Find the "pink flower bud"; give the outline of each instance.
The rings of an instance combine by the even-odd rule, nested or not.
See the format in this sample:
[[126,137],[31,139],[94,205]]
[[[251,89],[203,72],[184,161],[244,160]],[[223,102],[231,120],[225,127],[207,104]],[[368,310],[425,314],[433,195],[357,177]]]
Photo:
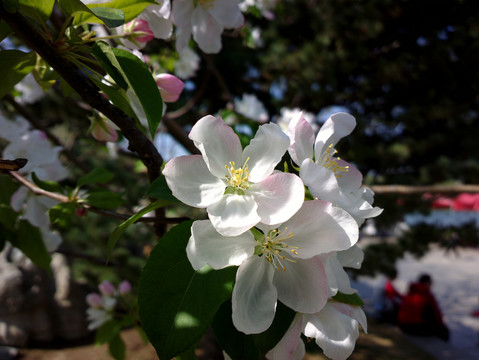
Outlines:
[[104,281],[98,285],[99,291],[100,289],[101,294],[108,296],[113,296],[115,292],[115,289],[113,285],[107,280]]
[[123,295],[128,294],[131,290],[131,285],[127,280],[123,280],[118,286],[118,290],[121,295]]
[[78,217],[82,217],[86,215],[86,209],[82,207],[81,208],[77,208],[75,212],[75,213]]
[[154,39],[154,35],[152,30],[150,28],[147,21],[140,19],[136,19],[129,23],[124,26],[124,35],[132,35],[134,41],[144,44]]
[[102,306],[102,298],[100,294],[96,293],[91,293],[86,296],[86,301],[90,307],[99,308],[103,307]]
[[95,119],[92,123],[90,130],[91,134],[96,140],[104,142],[116,142],[118,139],[118,134],[115,125],[108,119]]
[[167,73],[155,75],[155,79],[161,94],[162,98],[164,102],[173,102],[177,101],[179,97],[185,86],[183,82],[175,76]]

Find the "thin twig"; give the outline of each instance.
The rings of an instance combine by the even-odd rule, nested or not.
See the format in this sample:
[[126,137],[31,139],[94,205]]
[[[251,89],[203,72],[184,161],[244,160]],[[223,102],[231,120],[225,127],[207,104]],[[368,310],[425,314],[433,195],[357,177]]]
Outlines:
[[456,185],[431,185],[419,186],[397,185],[373,185],[368,187],[375,193],[378,194],[402,194],[406,195],[411,194],[422,194],[426,193],[447,194],[454,194],[466,192],[473,193],[479,193],[479,185],[472,184],[468,185],[458,184]]

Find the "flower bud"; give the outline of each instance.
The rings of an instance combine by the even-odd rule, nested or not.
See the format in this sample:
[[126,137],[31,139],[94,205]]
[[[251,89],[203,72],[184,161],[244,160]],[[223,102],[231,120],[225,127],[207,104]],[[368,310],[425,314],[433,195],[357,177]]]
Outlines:
[[129,36],[129,40],[143,45],[150,41],[154,39],[154,35],[152,30],[150,28],[147,21],[139,19],[136,19],[124,25],[124,34]]
[[127,280],[123,280],[118,286],[118,290],[121,295],[123,295],[128,294],[131,290],[131,285]]
[[175,76],[167,73],[155,75],[155,79],[161,94],[162,98],[164,102],[173,102],[177,101],[179,97],[185,86],[184,82],[179,79]]
[[103,118],[96,118],[92,120],[92,123],[90,128],[90,132],[93,137],[94,138],[99,141],[106,142],[110,141],[111,142],[116,142],[118,139],[118,134],[116,130],[116,127],[109,119],[101,117]]
[[113,296],[115,292],[115,289],[113,285],[107,280],[104,281],[98,285],[99,291],[100,289],[101,294],[108,296]]
[[100,294],[96,293],[89,293],[86,297],[86,301],[89,306],[92,307],[97,308],[101,308],[102,306],[102,298]]

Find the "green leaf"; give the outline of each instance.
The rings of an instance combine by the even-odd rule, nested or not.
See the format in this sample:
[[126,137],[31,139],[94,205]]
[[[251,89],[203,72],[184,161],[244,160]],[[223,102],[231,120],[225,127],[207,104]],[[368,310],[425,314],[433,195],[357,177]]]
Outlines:
[[0,21],[0,42],[9,36],[15,32],[10,28],[10,27],[5,21]]
[[[121,10],[124,14],[124,22],[128,22],[136,18],[147,6],[157,3],[153,0],[115,0],[107,3],[99,4],[89,4],[88,8],[92,9],[95,13],[95,8],[102,7],[115,8],[113,9]],[[96,18],[92,14],[86,13],[82,13],[75,17],[74,25],[79,25],[85,23],[102,23]]]
[[114,174],[107,170],[103,168],[96,168],[84,176],[83,176],[78,180],[77,185],[79,187],[83,186],[87,184],[93,184],[104,183],[108,182],[114,178]]
[[136,119],[136,115],[133,110],[130,104],[125,92],[114,87],[105,84],[99,80],[94,78],[90,79],[95,82],[95,83],[108,97],[113,103],[113,104],[119,108],[129,116]]
[[123,71],[126,76],[126,80],[137,96],[144,110],[148,123],[151,136],[153,137],[162,118],[163,101],[157,85],[150,71],[144,62],[130,52],[122,49],[115,48],[113,51]]
[[0,83],[0,98],[1,98],[11,92],[15,85],[23,79],[23,77],[33,70],[36,60],[36,56],[34,52],[25,53],[18,50],[2,50],[0,53],[0,77],[2,80]]
[[15,182],[11,176],[2,174],[0,172],[0,204],[5,204],[9,206],[10,208],[10,201],[11,197],[13,194],[19,187],[18,183]]
[[18,214],[11,207],[11,206],[4,204],[0,204],[0,224],[2,224],[10,231],[15,231],[15,227],[16,221]]
[[222,304],[213,321],[212,326],[217,340],[221,348],[234,360],[243,360],[260,359],[260,355],[252,337],[241,332],[236,329],[232,321],[232,308],[231,299]]
[[176,356],[176,360],[197,360],[197,358],[195,352],[195,346],[191,347],[182,353],[180,355]]
[[97,59],[107,72],[117,84],[125,90],[128,88],[127,78],[123,71],[114,54],[112,49],[109,44],[103,41],[96,41],[90,49],[90,53]]
[[108,190],[100,189],[96,189],[94,190],[90,190],[85,200],[90,205],[97,208],[108,209],[115,209],[124,203],[124,201],[121,195],[117,193],[112,192]]
[[170,189],[167,184],[164,176],[160,176],[152,182],[148,190],[146,196],[151,198],[167,200],[173,203],[180,203],[180,201],[174,197]]
[[49,209],[48,213],[49,219],[51,224],[57,224],[61,227],[65,228],[70,226],[73,217],[76,210],[76,204],[69,202],[67,203],[61,203],[56,205]]
[[39,179],[35,173],[36,172],[32,172],[32,179],[35,184],[41,188],[47,191],[51,192],[55,192],[59,193],[64,194],[63,188],[61,186],[58,182],[52,181],[44,181]]
[[17,12],[19,8],[19,0],[2,0],[2,3],[7,12],[13,13]]
[[19,223],[16,240],[11,244],[18,248],[31,260],[37,265],[49,272],[51,271],[50,267],[51,257],[46,248],[40,230],[25,220],[21,220]]
[[124,360],[125,358],[126,352],[126,348],[125,344],[120,335],[121,334],[117,334],[109,343],[109,350],[110,354],[114,359],[119,360]]
[[125,221],[118,226],[111,234],[108,241],[107,252],[108,256],[110,255],[117,242],[121,236],[128,228],[128,227],[134,223],[144,215],[152,211],[157,209],[171,204],[172,202],[165,200],[160,199],[152,203],[145,207]]
[[194,345],[206,331],[219,307],[226,299],[230,299],[236,271],[236,266],[220,270],[214,270],[207,266],[197,271],[192,268],[186,254],[185,249],[190,236],[191,221],[186,221],[174,227],[160,240],[151,253],[141,275],[139,287],[139,302],[140,318],[144,329],[157,352],[160,359],[169,359],[182,353]]
[[[74,18],[73,24],[78,25],[89,22],[92,23],[103,23],[110,27],[116,27],[122,25],[125,21],[124,12],[120,9],[114,8],[105,11],[105,4],[98,4],[102,9],[96,12],[93,11],[79,0],[58,0],[59,5],[61,6],[65,14]],[[81,21],[86,18],[89,21]]]
[[331,297],[336,301],[352,305],[359,306],[364,306],[364,303],[357,293],[349,294],[343,294],[345,293],[338,292],[335,296]]
[[41,23],[45,23],[50,17],[53,10],[53,5],[54,7],[55,0],[19,0],[19,12]]
[[99,345],[110,342],[115,336],[119,335],[122,328],[121,323],[116,320],[108,320],[100,326],[97,330],[95,334],[95,344]]

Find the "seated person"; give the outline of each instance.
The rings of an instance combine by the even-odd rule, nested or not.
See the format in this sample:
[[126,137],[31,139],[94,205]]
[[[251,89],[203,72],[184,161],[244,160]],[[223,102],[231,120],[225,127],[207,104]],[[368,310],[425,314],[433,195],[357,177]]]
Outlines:
[[382,290],[380,303],[379,310],[379,320],[388,323],[392,324],[396,324],[397,317],[399,309],[403,299],[403,295],[398,292],[394,286],[393,283],[397,276],[397,271],[393,270],[390,275],[386,280],[384,286]]
[[418,282],[411,284],[407,295],[405,296],[399,309],[397,320],[398,325],[403,332],[413,335],[424,336],[436,336],[447,342],[449,338],[449,331],[442,318],[442,314],[435,298],[430,289],[432,282],[430,275],[424,274],[419,277]]

